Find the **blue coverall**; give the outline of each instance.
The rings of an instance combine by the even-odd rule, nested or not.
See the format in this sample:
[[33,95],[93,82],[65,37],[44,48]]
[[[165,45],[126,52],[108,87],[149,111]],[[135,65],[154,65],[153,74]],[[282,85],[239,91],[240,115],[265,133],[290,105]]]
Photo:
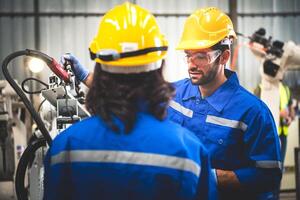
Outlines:
[[71,126],[55,138],[47,154],[45,161],[44,200],[61,200],[76,199],[80,200],[105,199],[114,200],[118,199],[143,200],[153,200],[157,199],[166,200],[188,200],[192,199],[209,200],[217,199],[216,180],[212,172],[207,152],[194,134],[174,122],[167,120],[160,121],[149,114],[140,112],[133,130],[128,134],[124,133],[123,123],[116,119],[114,120],[121,129],[121,133],[114,133],[98,116],[93,116]]
[[212,167],[216,169],[233,170],[243,187],[243,191],[220,191],[220,199],[239,200],[273,199],[273,195],[272,191],[276,190],[281,178],[281,170],[280,147],[276,127],[271,113],[267,107],[263,102],[240,86],[237,76],[234,72],[226,69],[225,72],[227,79],[210,97],[202,98],[201,93],[198,86],[191,83],[190,79],[184,79],[174,83],[176,90],[176,95],[170,105],[168,111],[168,115],[171,120],[191,130],[208,150],[211,156]]

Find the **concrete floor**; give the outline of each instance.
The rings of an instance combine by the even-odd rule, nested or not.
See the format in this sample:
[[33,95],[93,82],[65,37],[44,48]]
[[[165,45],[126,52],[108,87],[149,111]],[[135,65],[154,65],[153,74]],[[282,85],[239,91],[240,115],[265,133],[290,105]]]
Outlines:
[[281,193],[280,196],[280,200],[296,200],[296,193],[294,192],[283,192],[285,193]]
[[13,194],[14,194],[14,186],[12,182],[0,182],[0,200],[14,200],[16,199]]

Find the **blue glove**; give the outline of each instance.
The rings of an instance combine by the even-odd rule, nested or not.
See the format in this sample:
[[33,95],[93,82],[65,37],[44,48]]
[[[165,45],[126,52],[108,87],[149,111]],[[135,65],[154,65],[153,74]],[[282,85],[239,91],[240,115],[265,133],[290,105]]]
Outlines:
[[63,64],[67,61],[71,62],[72,69],[74,73],[75,77],[81,81],[85,81],[89,74],[89,70],[81,64],[79,60],[73,55],[68,53],[61,56],[61,63]]

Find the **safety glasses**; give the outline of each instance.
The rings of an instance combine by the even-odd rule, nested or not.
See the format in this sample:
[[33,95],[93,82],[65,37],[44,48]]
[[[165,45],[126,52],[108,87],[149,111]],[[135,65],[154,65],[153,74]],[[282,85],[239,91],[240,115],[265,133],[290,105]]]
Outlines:
[[205,52],[199,52],[192,54],[186,54],[185,59],[187,63],[191,63],[191,62],[196,65],[203,66],[213,63],[221,54],[221,50],[213,50],[215,51]]

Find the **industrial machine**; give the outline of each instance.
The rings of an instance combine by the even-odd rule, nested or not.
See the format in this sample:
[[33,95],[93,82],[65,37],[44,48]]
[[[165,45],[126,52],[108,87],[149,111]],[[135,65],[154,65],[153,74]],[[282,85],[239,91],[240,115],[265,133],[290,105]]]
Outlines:
[[[72,67],[69,63],[59,64],[54,59],[43,53],[38,51],[26,49],[26,50],[15,52],[6,57],[3,62],[2,67],[3,73],[7,81],[11,86],[15,92],[16,97],[23,102],[23,108],[27,108],[36,126],[28,141],[26,139],[22,142],[12,142],[10,138],[20,138],[16,136],[12,137],[9,131],[12,126],[9,120],[9,111],[5,109],[0,110],[0,142],[2,153],[3,166],[0,170],[0,176],[6,177],[10,180],[14,180],[16,196],[18,200],[39,200],[43,198],[43,177],[44,173],[43,162],[46,151],[51,144],[54,137],[70,125],[90,115],[84,107],[84,94],[80,88],[80,83],[75,77],[72,71]],[[42,59],[53,72],[49,77],[48,84],[34,78],[28,78],[23,81],[22,88],[13,80],[7,68],[10,61],[19,56],[29,56]],[[40,93],[44,99],[40,105],[37,112],[25,94],[25,93],[32,94]],[[38,91],[30,91],[26,90],[25,85],[28,80],[37,81],[46,87]],[[19,160],[12,160],[13,154],[11,149],[16,149]],[[14,174],[14,162],[17,166],[15,176]],[[5,160],[10,156],[10,164]],[[0,107],[2,102],[0,98]]]
[[249,40],[248,46],[257,59],[259,59],[261,64],[260,68],[261,80],[260,87],[261,85],[261,92],[260,96],[263,101],[267,104],[271,111],[275,120],[277,127],[279,126],[279,119],[280,121],[279,113],[280,101],[279,88],[279,84],[283,79],[284,75],[287,70],[296,69],[300,69],[300,45],[296,45],[293,41],[284,42],[276,40],[272,40],[271,36],[267,38],[266,36],[266,32],[264,28],[260,28],[259,30],[255,31],[252,36],[246,36],[240,33],[238,35],[248,38]]
[[10,86],[7,81],[1,79],[0,84],[0,192],[3,197],[6,193],[5,197],[6,196],[13,196],[12,192],[14,191],[13,188],[14,173],[18,162],[24,150],[27,145],[27,134],[25,124],[25,120],[26,116],[25,107],[20,100],[18,96]]

